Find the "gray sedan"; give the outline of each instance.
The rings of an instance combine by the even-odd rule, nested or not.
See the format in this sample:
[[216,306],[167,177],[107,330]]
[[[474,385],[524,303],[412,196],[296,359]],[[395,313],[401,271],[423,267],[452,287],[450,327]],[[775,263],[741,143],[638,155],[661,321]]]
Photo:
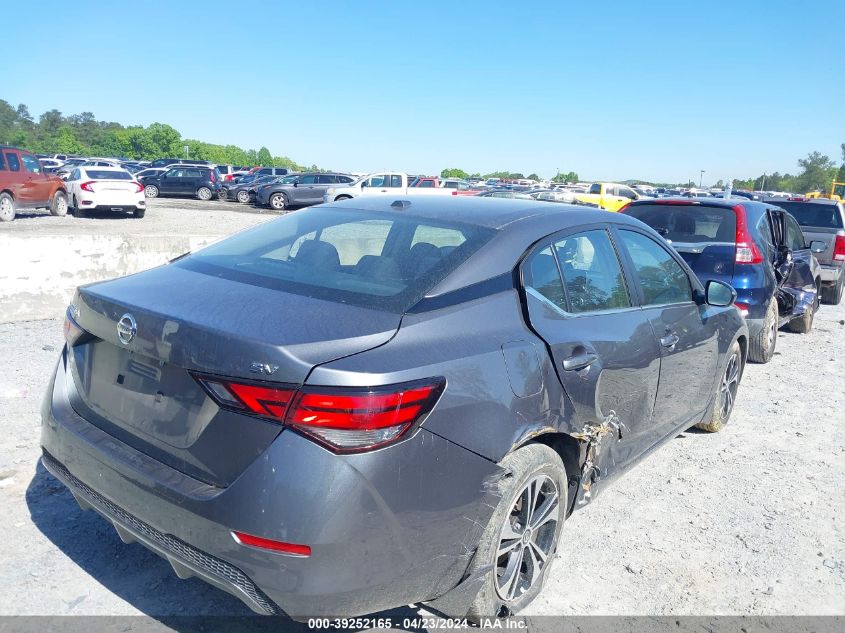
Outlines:
[[66,341],[43,406],[43,464],[74,493],[82,508],[95,510],[112,523],[125,541],[138,541],[168,560],[180,578],[194,575],[235,595],[257,612],[292,616],[353,616],[429,600],[432,609],[474,619],[517,612],[540,593],[570,512],[590,502],[604,485],[658,446],[691,426],[717,432],[729,419],[745,363],[748,334],[730,286],[711,280],[706,287],[654,230],[626,215],[524,200],[413,197],[403,200],[361,198],[291,213],[155,269],[79,288],[66,315]]

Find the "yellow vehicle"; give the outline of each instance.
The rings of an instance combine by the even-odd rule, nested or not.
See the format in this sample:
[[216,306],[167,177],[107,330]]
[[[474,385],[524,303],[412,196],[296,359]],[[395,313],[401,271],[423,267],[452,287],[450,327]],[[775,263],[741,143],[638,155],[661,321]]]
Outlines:
[[826,198],[839,201],[845,200],[845,182],[833,182],[829,193],[817,192],[812,192],[806,193],[804,197],[813,199],[822,198]]
[[587,193],[581,194],[575,194],[575,199],[579,201],[595,204],[606,210],[615,212],[620,210],[624,206],[634,200],[639,200],[642,196],[628,186],[616,183],[593,183]]

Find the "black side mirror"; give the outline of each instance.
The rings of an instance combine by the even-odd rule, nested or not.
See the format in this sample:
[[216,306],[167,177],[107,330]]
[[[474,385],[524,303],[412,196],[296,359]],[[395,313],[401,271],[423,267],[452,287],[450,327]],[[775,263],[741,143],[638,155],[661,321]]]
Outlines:
[[737,296],[737,294],[733,287],[723,282],[716,280],[709,280],[706,285],[705,290],[705,300],[708,305],[719,307],[725,307],[733,304]]
[[298,181],[294,181],[293,184],[293,185],[295,188],[298,187]]

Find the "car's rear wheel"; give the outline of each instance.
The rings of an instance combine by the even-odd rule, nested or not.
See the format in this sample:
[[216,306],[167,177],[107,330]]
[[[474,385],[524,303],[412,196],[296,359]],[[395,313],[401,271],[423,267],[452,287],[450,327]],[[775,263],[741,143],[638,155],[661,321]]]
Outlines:
[[845,271],[843,271],[836,283],[833,284],[823,285],[821,289],[821,302],[830,305],[838,305],[841,301],[843,294],[843,285],[845,282]]
[[738,342],[734,342],[728,353],[721,375],[713,403],[701,421],[694,426],[700,429],[711,432],[718,432],[728,423],[736,398],[743,371],[743,365],[741,349]]
[[134,217],[139,219],[144,217],[145,215],[146,210],[144,209],[136,209],[132,212]]
[[236,197],[239,203],[248,203],[249,201],[249,195],[247,191],[242,190],[237,193]]
[[212,192],[210,188],[204,187],[200,187],[197,191],[197,197],[199,200],[206,201],[210,200],[212,197]]
[[154,185],[145,185],[144,191],[145,197],[150,198],[155,198],[159,196],[159,189]]
[[559,455],[550,447],[540,444],[530,444],[519,449],[505,457],[501,463],[504,473],[498,484],[499,502],[482,536],[469,573],[493,565],[466,616],[476,622],[483,618],[509,615],[517,612],[528,604],[539,594],[555,554],[567,507],[567,479],[565,469]]
[[15,217],[16,213],[15,202],[11,195],[7,193],[2,193],[0,196],[0,222],[5,222],[12,221]]
[[228,196],[228,192],[227,189],[221,187],[221,188],[218,193],[218,199],[223,201],[227,200]]
[[66,216],[68,209],[68,203],[66,193],[59,191],[57,191],[50,202],[50,214],[56,216]]
[[270,206],[275,210],[284,210],[288,205],[288,199],[284,193],[278,193],[271,195],[269,200]]
[[777,342],[778,316],[777,301],[775,297],[771,297],[762,328],[756,335],[751,337],[749,344],[748,358],[753,362],[758,363],[768,363],[772,358],[774,354]]
[[812,328],[815,314],[819,306],[820,297],[817,292],[815,300],[811,306],[806,309],[803,315],[791,320],[788,324],[789,331],[796,333],[802,334],[810,332]]

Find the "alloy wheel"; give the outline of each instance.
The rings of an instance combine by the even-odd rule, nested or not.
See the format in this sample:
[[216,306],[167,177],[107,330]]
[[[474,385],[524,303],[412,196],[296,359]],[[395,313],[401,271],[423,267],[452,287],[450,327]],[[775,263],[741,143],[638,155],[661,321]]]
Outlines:
[[729,360],[727,366],[720,384],[720,412],[722,421],[727,419],[732,410],[737,392],[738,391],[740,362],[738,353],[734,353]]
[[2,198],[0,198],[0,217],[3,221],[7,221],[11,220],[14,216],[14,210],[12,200],[10,197],[5,196]]
[[519,494],[505,522],[500,535],[496,558],[495,589],[500,598],[508,602],[514,601],[531,588],[540,577],[553,549],[559,511],[560,497],[556,484],[547,475],[540,475],[531,479]]

